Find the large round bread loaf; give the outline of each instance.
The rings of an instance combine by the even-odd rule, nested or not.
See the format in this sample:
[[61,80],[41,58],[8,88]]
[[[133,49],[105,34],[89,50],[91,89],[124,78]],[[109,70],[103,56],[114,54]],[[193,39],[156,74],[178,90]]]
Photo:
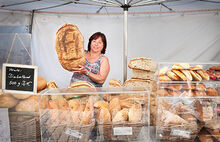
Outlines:
[[59,61],[64,69],[71,71],[72,71],[72,68],[78,68],[80,64],[82,67],[85,63],[84,41],[84,39],[77,26],[70,24],[65,24],[57,31],[56,35],[55,46]]

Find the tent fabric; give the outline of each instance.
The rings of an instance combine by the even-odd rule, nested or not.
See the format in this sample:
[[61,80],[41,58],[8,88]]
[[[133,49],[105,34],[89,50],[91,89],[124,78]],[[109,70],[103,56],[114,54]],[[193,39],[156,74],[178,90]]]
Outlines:
[[[133,58],[138,57],[148,57],[158,61],[181,62],[220,62],[220,47],[219,49],[220,41],[220,15],[210,13],[208,14],[184,15],[160,16],[151,16],[147,15],[135,16],[129,16],[128,21],[128,61]],[[32,38],[33,46],[32,44],[33,49],[32,54],[39,71],[39,75],[45,77],[48,81],[53,80],[57,83],[59,87],[66,87],[69,85],[72,73],[63,69],[58,60],[55,48],[55,42],[56,32],[63,24],[76,24],[84,37],[84,45],[86,50],[89,37],[95,32],[100,31],[106,35],[108,44],[106,55],[109,59],[111,68],[109,75],[103,87],[107,87],[109,79],[114,78],[123,81],[123,18],[119,16],[112,16],[79,15],[43,14],[37,13],[34,18]],[[128,78],[131,78],[131,69],[128,68]]]

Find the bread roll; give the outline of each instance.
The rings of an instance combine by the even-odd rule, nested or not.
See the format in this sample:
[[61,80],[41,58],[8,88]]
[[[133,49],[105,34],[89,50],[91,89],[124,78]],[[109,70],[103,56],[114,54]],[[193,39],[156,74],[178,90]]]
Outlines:
[[47,87],[48,89],[52,89],[59,88],[56,83],[52,80],[51,81],[47,83]]
[[206,92],[204,91],[193,91],[195,92],[195,96],[206,96]]
[[115,116],[113,117],[112,122],[118,122],[123,121],[127,121],[128,117],[128,109],[126,108],[123,109],[117,112]]
[[190,67],[190,70],[198,70],[203,69],[203,66],[201,65],[195,65],[197,66]]
[[181,80],[186,81],[188,79],[186,77],[183,73],[178,70],[172,69],[172,70],[175,74],[181,78]]
[[67,70],[72,71],[73,68],[78,68],[80,64],[82,67],[85,63],[84,41],[84,39],[77,26],[70,24],[65,24],[57,31],[56,35],[55,46],[58,57],[59,60],[63,68]]
[[167,76],[173,80],[179,80],[180,79],[178,75],[177,76],[174,72],[170,71],[167,71]]
[[11,108],[15,106],[18,102],[19,101],[12,96],[10,95],[12,94],[6,93],[2,93],[4,94],[0,95],[0,108]]
[[188,70],[181,70],[181,72],[185,75],[187,80],[192,81],[193,79],[193,78],[191,74]]
[[139,58],[134,58],[129,61],[128,66],[129,68],[134,69],[144,70],[151,71],[155,71],[157,66],[157,63],[150,58],[141,57]]
[[140,104],[136,104],[134,105],[129,109],[128,116],[129,120],[127,121],[132,122],[137,122],[141,121],[142,115],[142,108]]
[[94,103],[94,107],[99,108],[107,108],[108,109],[109,108],[109,104],[107,102],[103,101],[98,101]]
[[193,76],[193,80],[198,81],[202,81],[202,77],[198,74],[196,74],[198,73],[194,71],[190,71],[191,75]]
[[134,79],[147,79],[152,80],[156,77],[155,76],[153,71],[149,71],[134,69],[132,69],[132,73],[131,78]]
[[213,66],[208,69],[212,70],[215,70],[220,71],[220,66]]
[[173,64],[172,69],[172,70],[175,69],[173,70],[186,69],[190,69],[190,65],[187,63],[175,63],[177,64]]
[[200,70],[195,71],[205,80],[209,80],[210,78],[208,74],[205,70],[202,69]]
[[106,108],[101,108],[98,113],[98,122],[101,123],[111,122],[111,115],[108,109]]
[[109,110],[112,117],[113,118],[116,113],[121,110],[120,102],[119,98],[114,98],[110,101],[109,106]]
[[169,86],[167,87],[169,90],[176,91],[180,91],[183,87],[183,85],[181,84],[175,83],[177,84],[169,84]]
[[162,81],[171,81],[171,78],[165,75],[161,75],[160,77],[159,75],[159,80]]
[[209,96],[218,96],[218,93],[216,89],[214,88],[206,88],[206,94]]
[[122,85],[121,81],[119,80],[114,79],[110,79],[109,83],[109,87],[121,87]]
[[47,83],[46,79],[40,76],[38,76],[37,83],[37,91],[39,91],[45,89],[47,87]]
[[161,89],[157,91],[157,94],[160,96],[168,96],[169,95],[167,90],[165,89]]

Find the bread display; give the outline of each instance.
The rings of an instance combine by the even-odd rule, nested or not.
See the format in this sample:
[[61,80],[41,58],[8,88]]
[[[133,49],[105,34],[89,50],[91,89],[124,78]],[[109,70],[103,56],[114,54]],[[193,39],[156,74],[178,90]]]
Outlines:
[[72,71],[73,68],[78,68],[80,64],[82,67],[85,63],[84,43],[84,39],[81,33],[76,25],[69,24],[65,24],[57,31],[56,35],[55,46],[59,61],[64,69],[71,71]]

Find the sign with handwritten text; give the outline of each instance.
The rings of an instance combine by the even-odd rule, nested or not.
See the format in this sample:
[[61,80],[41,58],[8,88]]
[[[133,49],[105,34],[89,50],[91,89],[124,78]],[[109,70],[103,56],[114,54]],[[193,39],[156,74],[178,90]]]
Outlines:
[[26,65],[14,64],[3,64],[2,75],[2,88],[5,92],[18,93],[36,93],[37,91],[37,66]]

